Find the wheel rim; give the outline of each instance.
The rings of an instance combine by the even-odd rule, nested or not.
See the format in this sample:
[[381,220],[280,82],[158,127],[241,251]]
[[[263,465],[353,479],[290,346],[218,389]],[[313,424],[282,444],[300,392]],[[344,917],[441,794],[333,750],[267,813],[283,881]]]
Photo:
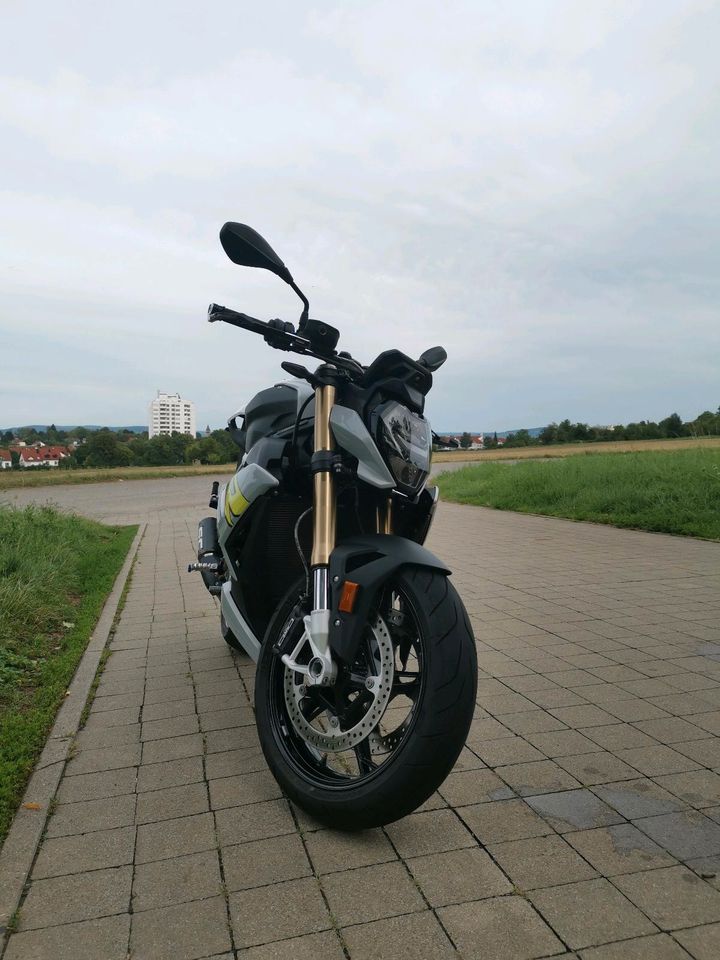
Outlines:
[[[424,642],[417,615],[410,599],[399,586],[386,591],[364,632],[356,660],[349,666],[339,665],[337,682],[332,688],[304,687],[302,676],[281,663],[280,656],[296,645],[304,628],[301,616],[296,610],[280,630],[281,644],[270,668],[269,704],[273,734],[287,760],[303,778],[325,788],[345,790],[376,776],[387,768],[403,747],[417,717],[424,687]],[[373,677],[372,690],[366,681]]]

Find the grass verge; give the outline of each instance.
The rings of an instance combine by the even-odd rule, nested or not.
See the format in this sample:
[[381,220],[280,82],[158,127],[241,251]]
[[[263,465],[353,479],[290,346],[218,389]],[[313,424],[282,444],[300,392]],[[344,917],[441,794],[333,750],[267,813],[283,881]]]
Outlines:
[[702,449],[720,449],[720,437],[688,437],[686,438],[629,441],[596,442],[590,443],[576,442],[552,445],[541,445],[526,447],[493,448],[486,450],[466,450],[438,451],[433,454],[433,463],[455,462],[540,459],[561,458],[580,455],[596,455],[600,453],[618,454],[631,452],[670,451],[695,448]]
[[672,452],[656,452],[603,455],[517,463],[513,465],[487,464],[462,468],[437,478],[443,497],[447,500],[508,510],[605,523],[618,526],[714,539],[720,539],[720,449],[678,449]]
[[8,470],[0,471],[0,490],[9,489],[58,485],[168,478],[216,474],[220,475],[233,473],[236,468],[236,464],[222,464],[220,465],[188,465],[149,467],[124,467],[112,468],[64,469],[26,468],[22,470]]
[[79,517],[60,514],[55,508],[31,506],[21,510],[2,506],[0,510],[0,844],[4,839],[26,784],[107,597],[131,545],[137,527],[108,527]]

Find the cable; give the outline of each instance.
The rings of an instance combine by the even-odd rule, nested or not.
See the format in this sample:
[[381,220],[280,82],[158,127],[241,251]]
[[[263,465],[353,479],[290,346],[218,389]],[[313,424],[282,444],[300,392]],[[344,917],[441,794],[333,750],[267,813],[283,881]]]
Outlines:
[[313,511],[312,505],[304,511],[298,518],[295,524],[294,531],[294,537],[296,548],[300,557],[305,573],[305,590],[306,596],[309,596],[310,590],[310,570],[304,554],[301,547],[299,539],[299,527],[301,522],[305,516]]

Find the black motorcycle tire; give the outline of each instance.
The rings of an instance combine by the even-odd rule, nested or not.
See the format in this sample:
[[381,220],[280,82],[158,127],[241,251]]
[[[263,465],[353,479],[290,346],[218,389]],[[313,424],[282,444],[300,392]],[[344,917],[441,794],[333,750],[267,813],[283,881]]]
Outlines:
[[273,649],[298,600],[300,584],[292,590],[278,609],[268,628],[257,666],[255,693],[256,720],[262,749],[272,773],[288,797],[318,821],[337,829],[355,831],[380,826],[404,817],[425,802],[450,773],[465,742],[474,712],[477,684],[477,658],[473,635],[464,606],[452,584],[445,575],[428,569],[411,567],[399,571],[394,581],[410,600],[424,639],[424,682],[413,723],[400,744],[374,777],[343,789],[323,788],[313,783],[290,761],[272,714],[271,669],[276,653]]

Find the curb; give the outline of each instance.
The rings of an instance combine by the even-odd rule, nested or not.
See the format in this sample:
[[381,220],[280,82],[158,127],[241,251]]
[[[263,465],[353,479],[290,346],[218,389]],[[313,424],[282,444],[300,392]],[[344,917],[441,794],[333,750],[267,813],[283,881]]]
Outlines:
[[[4,951],[4,941],[8,925],[18,907],[48,820],[50,806],[64,771],[73,739],[79,728],[81,717],[97,672],[101,657],[107,645],[119,604],[147,524],[141,523],[71,682],[65,700],[60,708],[43,750],[36,764],[22,801],[0,853],[0,956]],[[34,805],[30,810],[24,806],[29,803]]]

